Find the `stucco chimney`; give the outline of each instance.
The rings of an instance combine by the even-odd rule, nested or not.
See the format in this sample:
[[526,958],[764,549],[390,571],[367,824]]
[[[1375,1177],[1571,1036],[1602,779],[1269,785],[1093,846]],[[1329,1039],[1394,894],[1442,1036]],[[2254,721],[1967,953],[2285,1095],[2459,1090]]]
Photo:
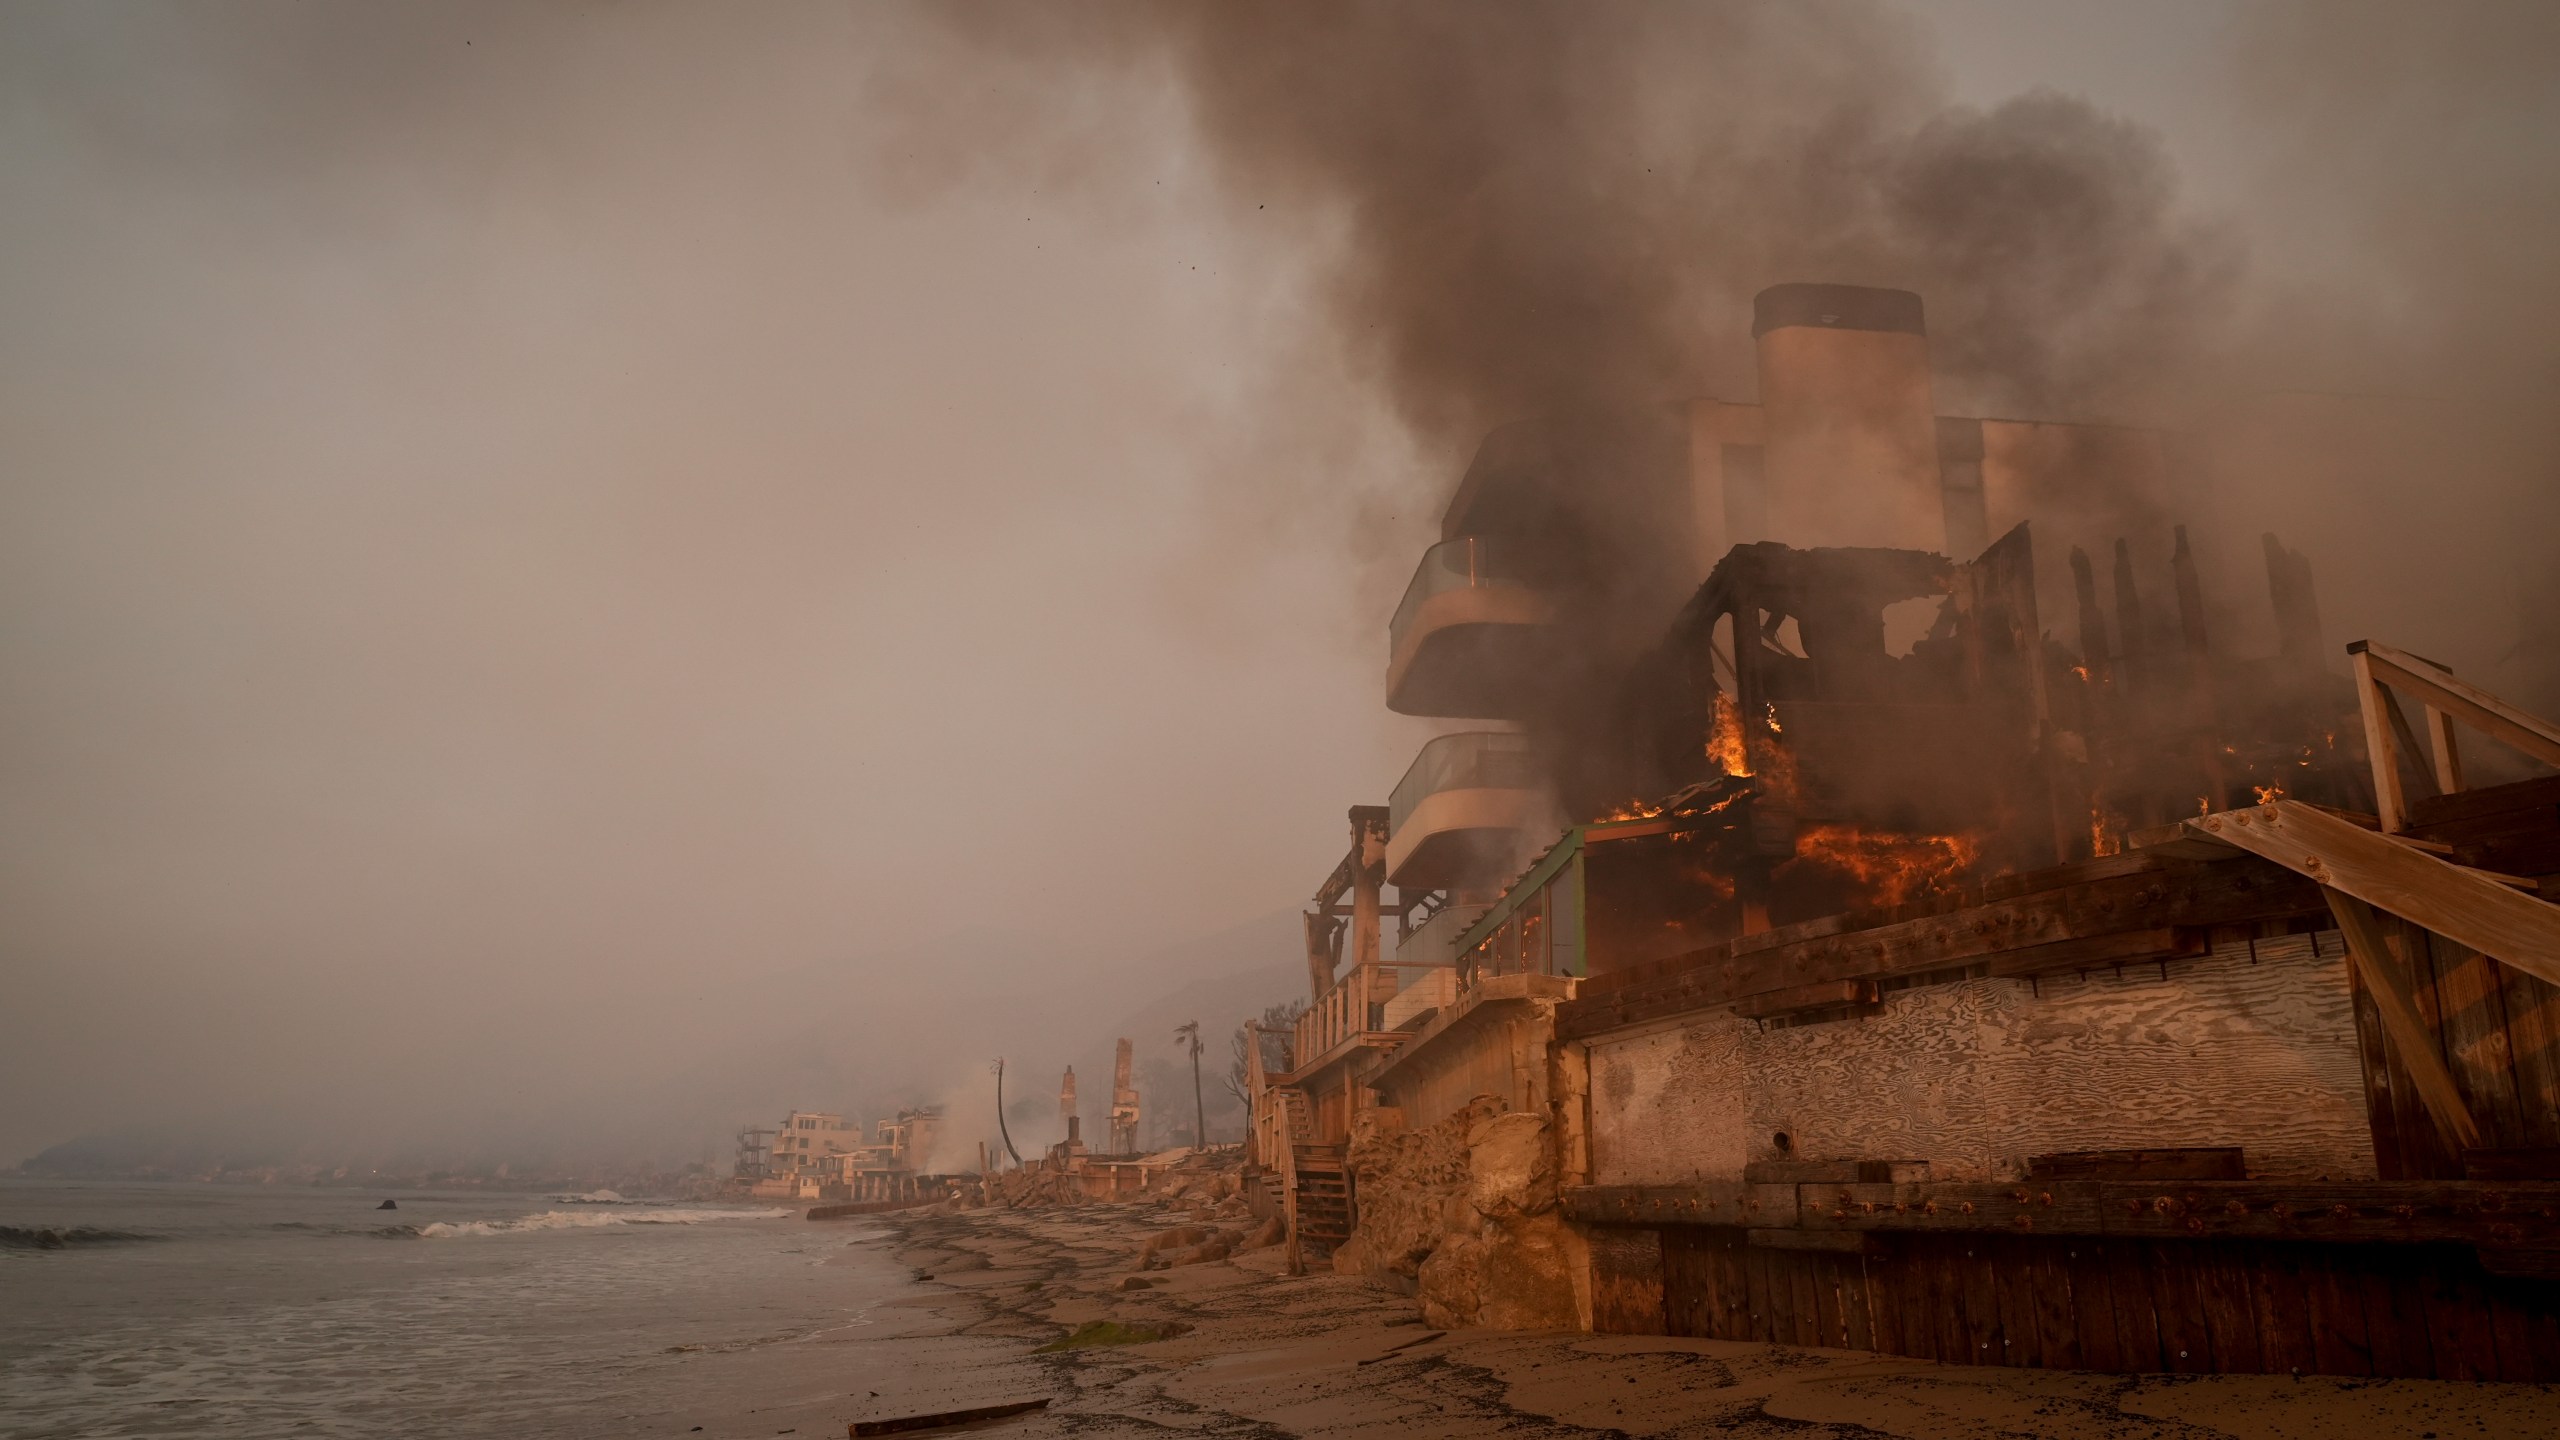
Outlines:
[[1927,341],[1920,297],[1912,292],[1833,284],[1783,284],[1764,290],[1754,300],[1760,399],[1766,425],[1764,462],[1769,538],[1798,546],[1863,545],[1943,550],[1946,538]]

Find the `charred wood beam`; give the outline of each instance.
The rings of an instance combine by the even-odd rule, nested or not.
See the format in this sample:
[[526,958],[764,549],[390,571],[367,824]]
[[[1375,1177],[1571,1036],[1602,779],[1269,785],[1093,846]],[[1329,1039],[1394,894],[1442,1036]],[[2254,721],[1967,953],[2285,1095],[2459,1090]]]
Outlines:
[[2186,526],[2175,526],[2172,563],[2184,651],[2200,663],[2209,651],[2199,573],[2190,547]]
[[[1980,881],[1944,895],[1889,908],[1844,912],[1792,924],[1761,934],[1741,937],[1663,960],[1605,973],[1584,982],[1583,993],[1626,990],[1686,973],[1703,955],[1729,953],[1740,954],[1958,912],[2129,876],[2183,872],[2183,860],[2230,860],[2239,853],[2227,846],[2198,841],[2193,855],[2171,847],[2094,858]],[[2306,906],[2304,914],[2317,913],[2317,903]]]
[[2121,650],[2124,671],[2137,689],[2147,687],[2155,677],[2149,656],[2150,640],[2144,617],[2128,540],[2119,537],[2115,542],[2113,576],[2117,616],[2117,639]]
[[1359,854],[1356,847],[1349,851],[1329,874],[1312,898],[1312,903],[1321,907],[1334,907],[1353,887],[1359,866]]
[[1358,884],[1363,866],[1363,827],[1375,828],[1382,836],[1388,822],[1388,808],[1383,806],[1354,806],[1349,810],[1354,836],[1345,854],[1320,885],[1310,902],[1318,906],[1331,906],[1338,902]]
[[1559,1040],[1577,1040],[1793,989],[1844,981],[1884,981],[1979,965],[2003,975],[2026,975],[2199,953],[2204,927],[2320,914],[2324,908],[2316,884],[2268,863],[2152,861],[2102,879],[1866,928],[1822,933],[1822,922],[1749,936],[1696,951],[1627,984],[1603,988],[1587,985],[1582,996],[1561,1006],[1556,1021]]
[[1602,1185],[1567,1187],[1561,1191],[1561,1208],[1568,1219],[1594,1224],[1694,1224],[1777,1228],[1797,1225],[1798,1186],[1791,1184],[1757,1184],[1737,1182],[1701,1182],[1682,1185]]
[[2111,651],[2104,614],[2099,605],[2092,563],[2084,549],[2074,546],[2070,554],[2070,564],[2073,574],[2080,643],[2084,667],[2091,685],[2103,688],[2111,677]]
[[2560,1183],[2465,1181],[2352,1182],[2027,1180],[2015,1182],[1761,1185],[1730,1183],[1567,1187],[1560,1207],[1568,1219],[1587,1224],[1646,1226],[1697,1225],[1855,1232],[1972,1232],[2081,1234],[2147,1239],[2249,1239],[2368,1244],[2449,1242],[2496,1248],[2560,1249]]
[[2296,670],[2316,672],[2322,668],[2321,620],[2308,558],[2283,546],[2272,532],[2261,535],[2271,600],[2278,632],[2280,657]]

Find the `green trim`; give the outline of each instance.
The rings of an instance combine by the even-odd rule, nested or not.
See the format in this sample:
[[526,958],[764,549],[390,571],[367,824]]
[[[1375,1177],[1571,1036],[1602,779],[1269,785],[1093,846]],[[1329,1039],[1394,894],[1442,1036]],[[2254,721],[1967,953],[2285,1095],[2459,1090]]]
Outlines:
[[[1451,954],[1460,957],[1480,944],[1523,905],[1526,900],[1581,854],[1586,827],[1577,826],[1567,831],[1551,848],[1508,886],[1500,899],[1455,940]],[[1582,910],[1578,904],[1576,917],[1577,927],[1582,924]],[[1577,867],[1575,881],[1578,893],[1582,877]],[[1578,953],[1577,962],[1588,964]]]
[[1575,945],[1573,959],[1575,976],[1584,976],[1589,973],[1588,926],[1587,863],[1576,863],[1573,870],[1573,885]]

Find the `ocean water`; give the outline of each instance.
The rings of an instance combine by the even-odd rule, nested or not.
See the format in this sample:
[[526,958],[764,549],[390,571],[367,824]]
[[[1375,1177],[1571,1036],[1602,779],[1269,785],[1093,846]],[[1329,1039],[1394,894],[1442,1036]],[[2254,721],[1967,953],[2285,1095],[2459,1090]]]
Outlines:
[[548,1437],[824,1433],[913,1359],[898,1338],[932,1329],[932,1316],[908,1303],[910,1273],[884,1251],[882,1231],[859,1222],[806,1223],[793,1211],[736,1207],[564,1203],[542,1195],[424,1194],[202,1185],[71,1184],[0,1180],[0,1437],[29,1437]]

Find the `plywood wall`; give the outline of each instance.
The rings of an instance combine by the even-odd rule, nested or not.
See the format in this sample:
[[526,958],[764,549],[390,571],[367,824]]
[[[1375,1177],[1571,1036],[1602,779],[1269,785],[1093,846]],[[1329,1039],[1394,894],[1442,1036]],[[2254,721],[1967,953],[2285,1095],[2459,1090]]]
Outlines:
[[1779,1158],[1773,1136],[1785,1131],[1796,1159],[1928,1160],[1939,1179],[2007,1178],[2033,1153],[2114,1148],[2241,1145],[2252,1174],[2272,1178],[2370,1179],[2376,1175],[2351,993],[2335,935],[2232,943],[2194,960],[2035,980],[1972,980],[1888,994],[1879,1013],[1860,1018],[1771,1029],[1717,1010],[1677,1027],[1590,1046],[1594,1182],[1608,1184],[1739,1179],[1748,1160]]

